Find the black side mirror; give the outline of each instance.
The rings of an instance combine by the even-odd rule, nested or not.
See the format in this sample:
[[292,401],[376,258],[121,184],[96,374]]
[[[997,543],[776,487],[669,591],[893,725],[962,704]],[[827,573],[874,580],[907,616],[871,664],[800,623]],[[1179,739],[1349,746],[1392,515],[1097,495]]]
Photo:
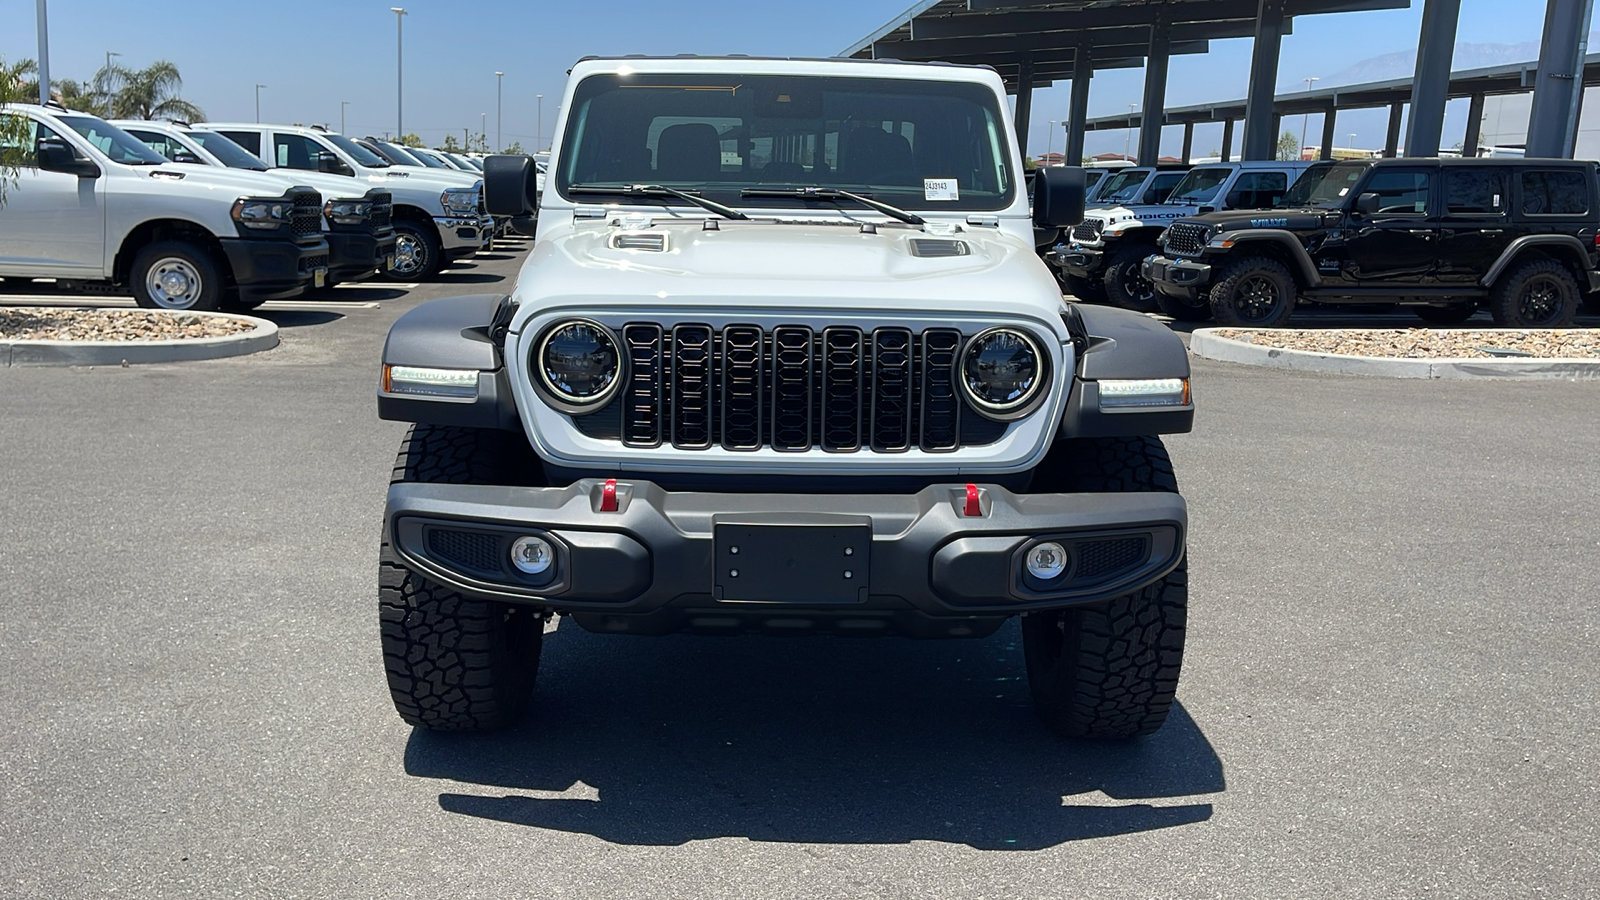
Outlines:
[[199,157],[192,153],[184,150],[176,150],[173,155],[172,160],[174,163],[196,165],[201,164]]
[[76,175],[81,178],[97,178],[101,174],[98,166],[90,160],[79,158],[70,145],[60,138],[38,138],[35,145],[35,159],[40,170]]
[[333,153],[324,151],[317,154],[317,171],[327,174],[353,176],[354,172]]
[[536,170],[530,157],[518,155],[491,155],[484,160],[484,195],[487,212],[491,215],[515,218],[537,215],[537,187]]
[[537,237],[537,216],[520,216],[511,218],[509,224],[511,229],[519,234],[529,237]]
[[1378,214],[1380,210],[1381,199],[1379,194],[1372,192],[1368,192],[1358,195],[1354,210],[1362,215],[1371,216]]
[[1225,204],[1228,208],[1235,209],[1241,208],[1241,203],[1245,198],[1245,192],[1241,190],[1236,190],[1228,193],[1225,198]]
[[1037,228],[1052,229],[1067,228],[1081,223],[1084,214],[1086,195],[1086,175],[1082,167],[1048,166],[1037,169],[1034,176],[1033,203],[1033,219]]

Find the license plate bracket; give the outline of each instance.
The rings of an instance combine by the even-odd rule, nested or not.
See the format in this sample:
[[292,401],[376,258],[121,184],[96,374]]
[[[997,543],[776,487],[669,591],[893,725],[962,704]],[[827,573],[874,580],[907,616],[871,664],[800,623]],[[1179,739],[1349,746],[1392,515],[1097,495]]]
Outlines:
[[870,517],[818,515],[771,521],[748,519],[714,519],[713,594],[717,601],[811,605],[855,604],[867,602],[872,532]]
[[328,271],[326,267],[319,267],[313,268],[313,276],[314,286],[319,289],[326,286]]

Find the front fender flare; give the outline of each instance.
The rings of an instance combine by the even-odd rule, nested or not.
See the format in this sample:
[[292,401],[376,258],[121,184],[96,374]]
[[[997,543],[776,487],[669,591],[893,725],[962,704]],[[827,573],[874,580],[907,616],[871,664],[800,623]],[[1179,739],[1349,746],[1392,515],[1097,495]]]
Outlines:
[[479,371],[477,395],[473,400],[431,398],[387,392],[380,381],[378,392],[379,417],[387,420],[494,429],[521,432],[521,425],[501,354],[497,329],[509,320],[509,298],[502,295],[475,295],[426,301],[403,315],[391,326],[382,355],[383,366],[396,365]]

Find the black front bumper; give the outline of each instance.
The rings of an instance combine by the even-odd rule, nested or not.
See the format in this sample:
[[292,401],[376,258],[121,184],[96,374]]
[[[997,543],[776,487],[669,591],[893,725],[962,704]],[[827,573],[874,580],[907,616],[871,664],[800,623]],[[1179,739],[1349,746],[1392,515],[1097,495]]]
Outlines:
[[1103,265],[1105,254],[1103,250],[1069,245],[1056,250],[1056,261],[1059,268],[1071,275],[1086,278],[1093,277],[1099,273]]
[[[605,481],[584,478],[563,489],[399,483],[389,490],[385,524],[391,543],[409,568],[467,595],[573,614],[585,629],[626,633],[767,631],[785,633],[828,630],[856,634],[900,633],[921,636],[983,636],[1015,613],[1093,603],[1138,590],[1169,573],[1184,556],[1186,505],[1176,493],[1016,494],[994,485],[978,486],[978,515],[967,516],[967,488],[958,484],[930,486],[915,494],[843,495],[668,492],[645,480],[617,483],[615,511],[604,511]],[[538,577],[524,576],[510,565],[511,543],[524,534],[546,538],[556,547],[556,563]],[[1024,572],[1024,555],[1041,539],[1061,543],[1073,561],[1055,581],[1041,585]]]
[[1211,279],[1211,265],[1186,259],[1177,259],[1156,255],[1148,258],[1141,264],[1141,272],[1144,278],[1152,283],[1156,290],[1167,296],[1193,301],[1208,286]]
[[236,286],[242,299],[255,300],[271,300],[298,296],[314,285],[319,269],[326,278],[330,246],[323,237],[313,241],[225,238],[220,241],[228,259]]
[[396,237],[392,227],[375,232],[330,232],[326,234],[329,245],[329,278],[336,281],[347,281],[364,277],[384,269],[395,252]]

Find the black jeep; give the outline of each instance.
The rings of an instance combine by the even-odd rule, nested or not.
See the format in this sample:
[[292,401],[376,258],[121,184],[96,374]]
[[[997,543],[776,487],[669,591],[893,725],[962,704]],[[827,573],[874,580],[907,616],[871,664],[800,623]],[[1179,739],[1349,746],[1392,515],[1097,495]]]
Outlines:
[[1534,159],[1399,159],[1346,162],[1308,172],[1285,196],[1283,208],[1266,212],[1228,212],[1193,216],[1172,223],[1160,238],[1163,253],[1144,262],[1143,273],[1157,288],[1161,308],[1175,318],[1194,321],[1211,318],[1230,326],[1278,327],[1288,322],[1297,300],[1336,304],[1395,303],[1411,306],[1425,322],[1442,325],[1463,322],[1485,303],[1499,326],[1538,328],[1569,326],[1585,296],[1600,291],[1596,241],[1600,239],[1600,199],[1594,162]]

